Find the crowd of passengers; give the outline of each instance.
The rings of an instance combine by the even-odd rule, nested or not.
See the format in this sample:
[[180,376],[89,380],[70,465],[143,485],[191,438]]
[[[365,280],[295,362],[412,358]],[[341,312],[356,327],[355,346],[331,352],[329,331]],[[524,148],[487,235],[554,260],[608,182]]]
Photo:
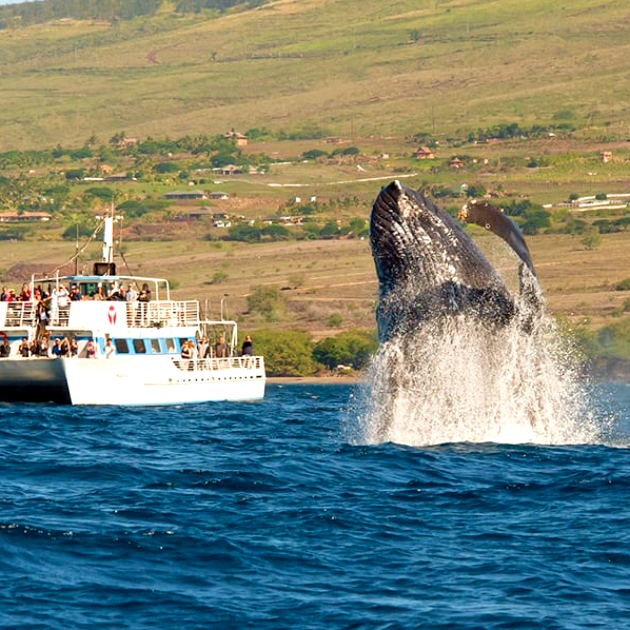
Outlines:
[[[17,350],[17,354],[23,358],[36,357],[54,357],[58,358],[67,357],[78,357],[78,345],[76,339],[72,338],[56,338],[51,345],[49,335],[45,334],[41,338],[30,341],[24,336]],[[96,345],[93,340],[88,340],[85,347],[84,354],[86,358],[96,358],[97,354]],[[11,356],[11,347],[7,338],[0,345],[0,358],[6,358]]]
[[24,283],[18,296],[14,290],[4,286],[0,295],[0,301],[7,302],[28,302],[34,304],[43,303],[48,310],[53,302],[58,306],[62,307],[67,306],[70,301],[93,300],[125,301],[130,302],[151,302],[151,292],[148,284],[144,283],[138,291],[131,282],[126,287],[121,282],[120,286],[116,283],[112,284],[106,294],[103,284],[99,283],[95,291],[89,295],[82,294],[77,284],[72,284],[67,288],[63,285],[52,289],[49,295],[40,284],[32,290],[28,284]]

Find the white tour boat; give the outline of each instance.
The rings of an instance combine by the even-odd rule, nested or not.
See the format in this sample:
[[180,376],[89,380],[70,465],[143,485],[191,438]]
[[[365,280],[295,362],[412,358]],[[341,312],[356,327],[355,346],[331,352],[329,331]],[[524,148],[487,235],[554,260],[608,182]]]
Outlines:
[[[210,320],[202,317],[199,301],[171,300],[168,281],[164,279],[117,275],[113,255],[113,217],[104,219],[103,261],[94,264],[94,275],[56,276],[30,279],[31,296],[38,286],[52,296],[42,322],[40,318],[43,308],[36,300],[0,302],[0,356],[0,402],[52,402],[61,404],[104,405],[161,405],[218,401],[246,401],[264,398],[265,376],[263,356],[237,355],[237,323],[230,320]],[[129,287],[139,295],[143,288],[150,290],[150,301],[126,301],[93,299],[94,294],[109,296]],[[210,350],[202,358],[196,351],[189,359],[183,346],[197,348],[205,336]],[[55,356],[54,345],[75,345],[74,356]],[[31,346],[35,340],[42,349],[41,354],[19,353],[24,340]],[[217,356],[213,349],[221,336],[225,339],[226,356]],[[73,290],[76,300],[63,295]]]

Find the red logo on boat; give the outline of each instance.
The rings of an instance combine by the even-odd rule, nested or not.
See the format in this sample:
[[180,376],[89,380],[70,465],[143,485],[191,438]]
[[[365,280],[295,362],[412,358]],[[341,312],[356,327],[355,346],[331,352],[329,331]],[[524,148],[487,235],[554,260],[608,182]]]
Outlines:
[[110,325],[114,325],[116,324],[117,314],[115,307],[112,305],[110,305],[108,311],[108,318]]

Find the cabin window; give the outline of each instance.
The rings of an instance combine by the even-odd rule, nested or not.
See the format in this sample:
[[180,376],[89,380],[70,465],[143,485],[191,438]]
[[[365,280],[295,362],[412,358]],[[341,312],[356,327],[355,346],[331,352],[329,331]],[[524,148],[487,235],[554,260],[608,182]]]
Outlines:
[[175,340],[171,338],[168,338],[164,340],[166,345],[166,352],[172,353],[176,352],[176,347]]
[[129,347],[126,339],[115,339],[114,342],[116,349],[117,353],[120,354],[125,354],[129,353]]
[[133,343],[134,350],[136,354],[145,354],[146,352],[146,345],[144,340],[142,339],[135,339],[134,338]]
[[161,350],[160,343],[158,339],[151,339],[150,341],[152,353],[160,354]]

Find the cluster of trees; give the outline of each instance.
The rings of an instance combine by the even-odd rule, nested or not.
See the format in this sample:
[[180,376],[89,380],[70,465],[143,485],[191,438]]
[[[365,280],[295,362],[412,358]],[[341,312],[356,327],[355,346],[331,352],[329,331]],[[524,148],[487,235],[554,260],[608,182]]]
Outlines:
[[593,221],[591,225],[601,234],[606,234],[619,232],[627,230],[630,225],[630,215],[612,220],[600,219]]
[[334,370],[340,365],[348,366],[355,370],[363,370],[379,347],[374,331],[357,330],[341,333],[334,337],[325,338],[315,344],[310,334],[301,330],[263,329],[255,333],[256,352],[264,355],[266,371],[271,376],[308,376],[324,370]]
[[300,227],[290,228],[278,224],[266,225],[259,225],[239,224],[230,228],[223,240],[254,243],[266,241],[301,240],[330,239],[342,236],[351,236],[358,237],[367,236],[368,232],[367,221],[356,216],[346,224],[339,225],[336,221],[329,220],[324,223],[309,222]]
[[528,138],[545,135],[551,132],[564,131],[572,131],[575,129],[573,125],[565,122],[548,125],[534,125],[530,127],[523,127],[516,122],[512,123],[504,123],[483,129],[479,129],[469,134],[468,139],[469,142],[489,140],[490,139],[506,139],[518,137],[528,137]]
[[223,12],[235,6],[242,5],[252,8],[264,5],[272,0],[179,0],[176,6],[177,12],[184,13],[189,13],[191,12],[198,13],[205,9],[218,10]]
[[67,18],[79,19],[126,20],[139,16],[148,16],[156,14],[163,4],[163,0],[41,0],[37,2],[26,2],[0,7],[0,26],[25,25],[40,23]]
[[[65,18],[79,19],[98,19],[113,22],[117,20],[129,20],[139,16],[151,16],[156,14],[165,4],[164,0],[40,0],[36,2],[24,2],[0,8],[0,28],[48,22]],[[175,11],[179,13],[198,13],[205,9],[223,12],[233,7],[241,5],[251,8],[265,4],[271,0],[179,0],[175,5]]]
[[360,154],[360,150],[354,146],[343,148],[334,149],[331,153],[320,149],[314,149],[304,152],[301,156],[302,159],[307,160],[314,160],[320,158],[333,158],[337,156],[356,156]]

